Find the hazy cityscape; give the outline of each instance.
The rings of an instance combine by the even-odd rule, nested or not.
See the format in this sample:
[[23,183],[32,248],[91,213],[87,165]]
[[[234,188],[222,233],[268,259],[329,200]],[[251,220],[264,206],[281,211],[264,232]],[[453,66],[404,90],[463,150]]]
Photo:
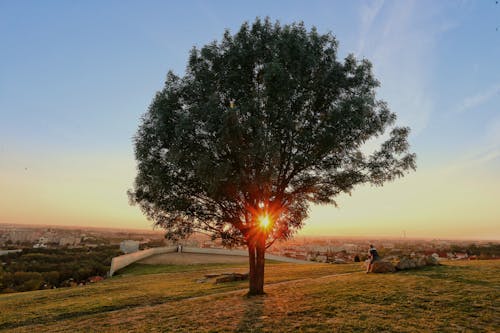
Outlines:
[[[303,260],[334,263],[342,263],[366,260],[367,250],[370,244],[374,244],[382,255],[390,258],[406,254],[420,254],[433,255],[441,259],[478,259],[477,255],[466,251],[472,247],[488,247],[500,243],[496,241],[477,240],[409,239],[403,237],[396,239],[367,237],[367,238],[297,236],[293,239],[274,243],[267,251],[272,254]],[[127,230],[108,228],[82,227],[50,226],[0,224],[0,253],[31,248],[94,248],[100,246],[114,246],[118,247],[128,241],[132,241],[138,245],[138,249],[178,245],[205,248],[223,248],[219,240],[212,241],[207,235],[196,234],[186,239],[176,242],[166,240],[161,230]]]

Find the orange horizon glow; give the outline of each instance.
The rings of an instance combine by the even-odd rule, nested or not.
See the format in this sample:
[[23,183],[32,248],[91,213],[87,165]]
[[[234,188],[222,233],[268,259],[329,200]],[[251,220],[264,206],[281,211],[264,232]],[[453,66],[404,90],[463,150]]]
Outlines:
[[[410,238],[416,237],[448,239],[477,239],[500,240],[500,206],[498,202],[500,187],[497,173],[485,168],[470,168],[466,165],[456,165],[452,168],[442,169],[420,169],[416,172],[381,187],[364,186],[356,188],[351,195],[342,195],[335,199],[339,206],[311,206],[304,228],[298,231],[297,236],[384,237],[400,237],[404,233]],[[124,159],[117,156],[79,156],[68,154],[62,156],[37,157],[37,164],[30,163],[19,156],[13,159],[12,166],[0,174],[0,223],[81,226],[112,228],[132,228],[152,230],[153,223],[145,218],[138,207],[129,205],[126,190],[132,187],[136,172],[134,159]],[[267,204],[255,208],[253,212],[258,216],[265,212],[269,214]],[[58,169],[52,168],[52,163],[57,163]]]

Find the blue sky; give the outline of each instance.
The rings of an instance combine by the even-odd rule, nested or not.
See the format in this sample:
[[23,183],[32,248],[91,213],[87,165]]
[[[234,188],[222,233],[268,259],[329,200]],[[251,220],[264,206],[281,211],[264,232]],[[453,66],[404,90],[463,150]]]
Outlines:
[[267,16],[284,24],[303,20],[307,27],[316,26],[320,32],[332,31],[340,41],[340,56],[352,53],[370,60],[381,83],[379,94],[398,115],[398,124],[412,127],[411,144],[418,157],[418,172],[383,188],[361,188],[350,197],[338,198],[342,208],[314,207],[304,233],[354,235],[365,234],[397,236],[404,230],[414,236],[500,238],[500,208],[496,202],[500,196],[500,98],[500,6],[493,1],[98,1],[0,1],[0,222],[65,224],[147,228],[151,224],[142,217],[137,208],[128,206],[126,190],[131,187],[135,173],[132,137],[155,92],[161,89],[168,69],[183,75],[189,49],[220,39],[226,27],[234,33],[243,22]]

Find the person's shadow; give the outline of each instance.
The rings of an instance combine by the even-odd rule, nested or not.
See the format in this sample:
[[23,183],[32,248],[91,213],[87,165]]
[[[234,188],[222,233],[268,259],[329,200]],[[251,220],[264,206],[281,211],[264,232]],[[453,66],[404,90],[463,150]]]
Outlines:
[[243,296],[244,312],[243,316],[240,321],[237,328],[236,327],[236,332],[262,332],[262,321],[264,314],[265,301],[266,295],[260,295],[258,296]]

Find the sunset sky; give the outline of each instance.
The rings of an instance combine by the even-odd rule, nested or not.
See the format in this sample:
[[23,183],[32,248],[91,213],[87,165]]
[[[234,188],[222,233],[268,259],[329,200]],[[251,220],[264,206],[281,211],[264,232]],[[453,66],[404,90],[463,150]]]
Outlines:
[[338,208],[328,206],[312,207],[307,224],[299,235],[398,237],[458,238],[500,240],[500,5],[493,0],[475,1],[179,1],[30,1],[0,0],[0,223],[18,223],[117,227],[151,229],[151,222],[144,218],[137,207],[129,206],[126,191],[131,188],[136,174],[132,138],[156,91],[161,89],[168,69],[183,75],[190,48],[221,39],[225,27],[235,32],[243,22],[267,16],[284,24],[300,20],[324,33],[332,31],[338,39],[340,56],[350,53],[369,59],[381,84],[378,94],[398,116],[398,124],[412,127],[411,150],[417,153],[418,171],[380,188],[366,186],[338,198]]

